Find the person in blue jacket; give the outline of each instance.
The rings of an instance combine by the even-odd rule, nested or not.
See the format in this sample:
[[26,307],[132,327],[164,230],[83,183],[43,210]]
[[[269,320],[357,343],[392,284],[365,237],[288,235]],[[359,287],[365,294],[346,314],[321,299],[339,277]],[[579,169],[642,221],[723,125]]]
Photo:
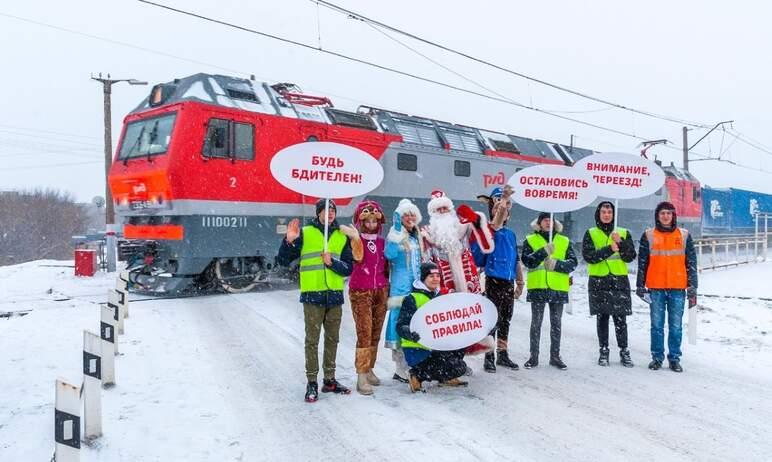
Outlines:
[[524,285],[522,270],[518,258],[516,234],[505,226],[510,216],[511,204],[508,191],[496,186],[488,196],[480,195],[479,199],[488,205],[490,220],[489,226],[494,239],[495,249],[491,254],[484,254],[476,240],[470,244],[476,265],[485,271],[485,294],[498,309],[498,321],[491,334],[497,339],[496,353],[490,352],[485,355],[484,370],[491,373],[496,373],[496,365],[518,371],[519,366],[508,357],[508,337],[515,301],[522,293]]
[[397,321],[399,317],[403,299],[412,292],[414,282],[420,278],[420,268],[423,257],[422,239],[420,238],[418,226],[422,219],[419,209],[408,199],[401,199],[394,213],[392,226],[388,233],[384,252],[390,266],[390,290],[387,306],[389,313],[385,337],[385,346],[391,349],[396,371],[392,378],[406,384],[409,379],[409,367],[405,359],[397,329]]

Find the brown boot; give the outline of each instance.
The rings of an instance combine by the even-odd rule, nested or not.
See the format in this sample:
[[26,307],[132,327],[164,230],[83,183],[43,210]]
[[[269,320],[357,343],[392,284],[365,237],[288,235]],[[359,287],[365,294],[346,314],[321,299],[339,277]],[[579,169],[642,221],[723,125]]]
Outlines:
[[356,387],[358,392],[363,395],[371,395],[375,392],[372,387],[368,381],[366,373],[359,373],[357,379],[357,383]]
[[441,382],[440,381],[440,386],[447,386],[454,387],[467,386],[468,382],[461,380],[458,378],[454,378],[447,381]]
[[414,393],[419,391],[423,391],[422,388],[422,384],[421,382],[416,375],[412,374],[410,374],[409,385],[410,390]]
[[370,348],[356,348],[355,353],[355,367],[357,374],[366,374],[370,368]]
[[369,357],[370,361],[369,366],[369,370],[367,374],[367,379],[370,384],[374,386],[379,386],[381,383],[380,379],[374,374],[373,369],[376,361],[378,349],[377,347],[369,347]]

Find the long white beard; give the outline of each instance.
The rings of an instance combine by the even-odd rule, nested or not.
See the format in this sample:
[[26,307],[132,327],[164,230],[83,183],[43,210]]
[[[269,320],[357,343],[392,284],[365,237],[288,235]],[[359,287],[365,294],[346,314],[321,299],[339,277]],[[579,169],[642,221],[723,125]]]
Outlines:
[[431,214],[430,221],[429,230],[432,243],[443,251],[450,255],[459,256],[465,248],[462,239],[465,233],[464,227],[458,220],[455,214],[451,212],[442,214]]

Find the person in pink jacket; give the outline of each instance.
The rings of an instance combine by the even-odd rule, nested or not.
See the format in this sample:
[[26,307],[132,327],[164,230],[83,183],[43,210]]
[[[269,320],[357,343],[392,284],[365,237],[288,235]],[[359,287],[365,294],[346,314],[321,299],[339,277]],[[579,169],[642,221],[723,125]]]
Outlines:
[[373,393],[373,385],[380,385],[380,379],[374,374],[373,369],[377,356],[378,346],[385,317],[388,295],[388,263],[384,255],[385,241],[380,235],[385,219],[380,205],[376,201],[366,200],[357,205],[354,215],[355,236],[351,239],[354,265],[349,282],[349,294],[357,338],[355,360],[355,366],[357,374],[357,389],[360,394],[369,395]]

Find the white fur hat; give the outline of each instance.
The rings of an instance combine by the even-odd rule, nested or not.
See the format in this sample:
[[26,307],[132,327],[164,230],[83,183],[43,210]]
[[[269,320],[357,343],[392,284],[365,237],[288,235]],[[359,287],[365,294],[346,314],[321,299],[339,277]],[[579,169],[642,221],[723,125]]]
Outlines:
[[401,217],[407,213],[413,214],[416,218],[416,225],[422,221],[422,216],[418,207],[407,198],[400,200],[400,201],[395,211]]
[[447,207],[452,210],[454,207],[453,203],[450,198],[446,196],[444,192],[440,190],[433,190],[430,201],[429,200],[427,208],[430,215],[434,213],[441,207]]

